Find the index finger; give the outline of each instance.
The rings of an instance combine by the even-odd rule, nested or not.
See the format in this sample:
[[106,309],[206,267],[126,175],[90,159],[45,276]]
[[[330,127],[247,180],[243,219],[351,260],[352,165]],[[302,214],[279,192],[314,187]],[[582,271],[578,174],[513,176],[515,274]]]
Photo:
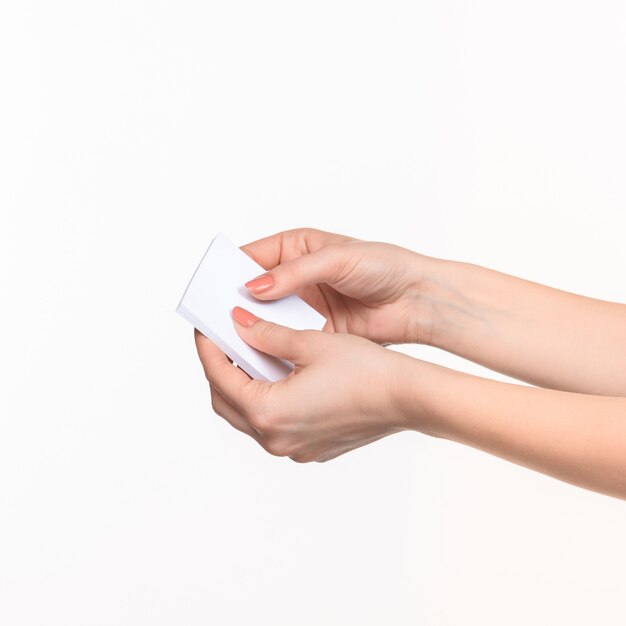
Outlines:
[[285,240],[287,237],[285,232],[281,232],[261,238],[239,247],[244,252],[265,269],[270,269],[276,266],[285,260],[283,257]]
[[353,240],[353,238],[342,235],[313,228],[304,227],[286,230],[256,240],[241,246],[239,248],[265,269],[271,269],[284,262],[317,250],[330,243]]

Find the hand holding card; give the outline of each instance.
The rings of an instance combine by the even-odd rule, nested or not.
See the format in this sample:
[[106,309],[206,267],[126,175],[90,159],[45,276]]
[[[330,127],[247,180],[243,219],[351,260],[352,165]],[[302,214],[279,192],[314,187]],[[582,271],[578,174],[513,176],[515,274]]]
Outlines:
[[253,378],[269,381],[276,381],[287,376],[293,369],[293,364],[288,361],[271,356],[253,348],[244,342],[236,332],[232,318],[232,307],[240,306],[265,319],[299,330],[310,329],[321,330],[326,322],[324,317],[294,293],[278,300],[262,301],[252,297],[244,284],[266,270],[230,241],[223,233],[218,233],[213,239],[190,281],[176,310],[186,320],[222,349],[224,353]]

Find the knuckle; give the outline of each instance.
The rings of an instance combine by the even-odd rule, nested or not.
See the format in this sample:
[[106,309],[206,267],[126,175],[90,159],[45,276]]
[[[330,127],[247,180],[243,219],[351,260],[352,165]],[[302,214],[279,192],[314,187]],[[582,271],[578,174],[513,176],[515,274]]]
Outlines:
[[306,350],[310,347],[311,343],[310,337],[307,335],[308,331],[304,330],[294,332],[292,336],[289,341],[289,345],[293,354],[298,354]]
[[277,426],[277,420],[273,415],[264,413],[255,412],[248,417],[248,421],[252,427],[260,433],[270,435],[276,432]]
[[319,340],[323,333],[320,331],[312,329],[306,329],[299,332],[300,339],[303,343],[307,344],[311,344]]
[[334,283],[338,283],[352,271],[356,262],[355,255],[351,253],[353,248],[347,248],[345,242],[338,242],[329,244],[324,249],[326,256],[328,271],[327,279]]
[[211,407],[213,411],[214,412],[219,415],[220,415],[220,404],[221,406],[220,400],[218,395],[212,387],[211,390]]
[[299,264],[296,260],[292,260],[287,262],[282,265],[282,270],[284,273],[287,280],[291,283],[297,283],[299,279],[301,274]]
[[276,327],[274,324],[268,322],[262,325],[258,333],[258,339],[263,343],[270,343],[275,333]]
[[273,432],[275,419],[272,417],[274,413],[268,395],[272,388],[253,379],[249,384],[249,393],[246,398],[245,402],[246,406],[243,412],[246,419],[251,426],[260,433]]
[[270,454],[274,456],[283,457],[289,455],[289,449],[285,442],[277,438],[266,438],[262,443],[265,450]]
[[328,337],[327,333],[318,330],[310,329],[304,329],[306,330],[299,331],[294,339],[295,348],[299,351],[308,351],[320,346]]
[[265,432],[268,424],[268,421],[266,417],[263,413],[256,412],[246,415],[246,417],[251,426],[256,430],[261,433]]

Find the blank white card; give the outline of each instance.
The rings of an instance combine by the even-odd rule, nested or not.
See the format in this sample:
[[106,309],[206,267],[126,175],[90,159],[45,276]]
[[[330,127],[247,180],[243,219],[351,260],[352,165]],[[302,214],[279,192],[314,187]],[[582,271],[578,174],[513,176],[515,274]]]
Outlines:
[[218,233],[213,239],[193,275],[176,310],[184,318],[214,343],[241,368],[253,378],[269,381],[276,381],[287,376],[294,367],[289,361],[271,356],[251,347],[240,338],[236,331],[232,317],[232,307],[239,306],[264,319],[299,330],[310,329],[321,330],[326,321],[324,317],[294,293],[278,300],[260,301],[253,297],[243,283],[267,271],[221,233]]

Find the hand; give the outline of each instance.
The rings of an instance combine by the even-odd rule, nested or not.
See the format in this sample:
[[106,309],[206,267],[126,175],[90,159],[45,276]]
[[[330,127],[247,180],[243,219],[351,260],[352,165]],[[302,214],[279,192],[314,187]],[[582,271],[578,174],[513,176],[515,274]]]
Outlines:
[[271,300],[295,293],[328,319],[323,331],[348,333],[361,336],[383,345],[403,343],[427,343],[431,333],[427,313],[431,311],[420,285],[424,264],[428,257],[389,243],[371,242],[309,228],[300,228],[281,232],[241,246],[242,250],[268,271],[261,280],[246,283],[252,295],[262,300]]
[[291,361],[296,367],[287,377],[276,382],[267,382],[251,378],[242,370],[234,366],[221,350],[196,329],[195,338],[198,353],[211,388],[212,409],[237,429],[251,436],[269,452],[278,456],[287,456],[298,462],[325,461],[406,428],[399,411],[395,411],[393,400],[399,372],[412,358],[357,336],[341,333],[332,334],[314,330],[295,330],[258,318],[246,310],[235,307],[233,314],[238,335],[251,346],[264,352]]

